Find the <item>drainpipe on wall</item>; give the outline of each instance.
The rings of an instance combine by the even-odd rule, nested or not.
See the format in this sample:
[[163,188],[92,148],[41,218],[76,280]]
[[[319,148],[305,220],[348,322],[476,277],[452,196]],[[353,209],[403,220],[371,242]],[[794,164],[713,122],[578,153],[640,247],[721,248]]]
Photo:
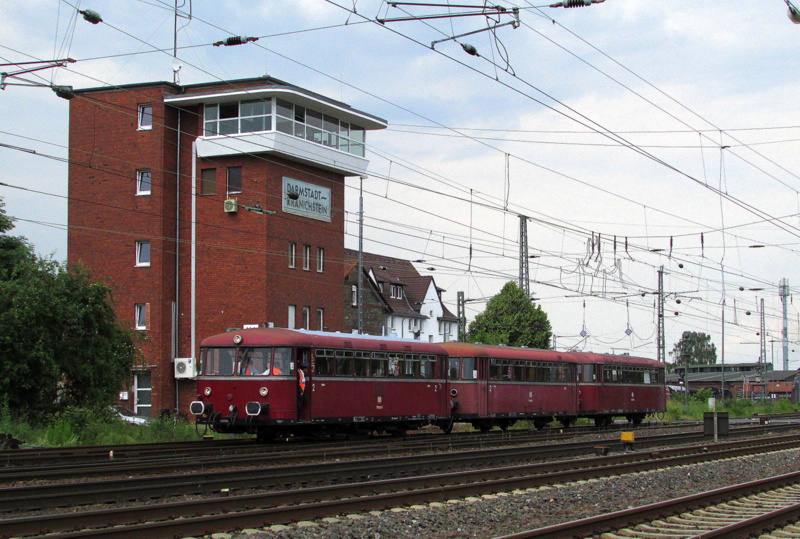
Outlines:
[[197,157],[196,140],[192,142],[192,171],[191,175],[192,179],[191,192],[192,205],[191,214],[191,267],[190,290],[190,300],[191,304],[190,311],[190,323],[191,327],[190,336],[191,341],[190,348],[190,355],[193,359],[196,358],[196,230],[197,196],[196,189]]
[[[181,124],[182,112],[179,107],[177,110],[177,143],[176,166],[176,220],[175,243],[175,299],[172,303],[172,334],[171,339],[173,366],[178,354],[178,324],[180,281],[180,219],[181,201],[180,197],[181,179]],[[177,378],[175,381],[175,408],[176,412],[180,412],[180,397],[179,382]]]

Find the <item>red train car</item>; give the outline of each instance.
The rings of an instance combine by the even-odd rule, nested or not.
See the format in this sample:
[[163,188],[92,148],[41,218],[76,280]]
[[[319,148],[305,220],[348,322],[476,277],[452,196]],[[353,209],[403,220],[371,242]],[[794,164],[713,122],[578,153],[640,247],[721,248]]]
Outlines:
[[[387,432],[394,434],[444,420],[449,417],[446,387],[446,351],[438,345],[411,340],[271,328],[260,328],[234,331],[210,337],[201,342],[197,399],[189,406],[198,424],[207,424],[216,432],[252,433],[265,440],[289,433],[317,437],[339,433]],[[304,385],[303,396],[299,395],[301,379]]]
[[190,408],[200,426],[204,424],[218,432],[253,433],[264,441],[287,433],[317,438],[342,433],[362,434],[376,431],[397,434],[432,423],[449,432],[455,422],[467,422],[485,432],[496,426],[505,429],[521,419],[530,420],[539,428],[556,419],[567,427],[581,417],[592,418],[598,426],[608,424],[617,416],[639,424],[647,414],[665,410],[664,365],[650,359],[460,343],[433,344],[412,340],[270,328],[231,331],[201,341],[197,399]]
[[[598,426],[610,424],[614,417],[623,417],[637,425],[649,414],[665,411],[666,395],[664,389],[664,364],[650,359],[589,353],[572,353],[544,350],[462,343],[442,343],[449,355],[449,384],[455,420],[471,422],[477,429],[488,430],[495,426],[507,428],[519,419],[531,420],[539,428],[556,419],[567,427],[579,418],[592,418]],[[463,365],[469,365],[472,370],[464,372]]]

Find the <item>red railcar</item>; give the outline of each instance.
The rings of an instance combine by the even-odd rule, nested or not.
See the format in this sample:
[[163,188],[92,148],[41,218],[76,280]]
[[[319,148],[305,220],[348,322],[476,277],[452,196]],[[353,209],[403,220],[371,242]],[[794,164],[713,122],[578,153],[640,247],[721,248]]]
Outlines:
[[[197,400],[190,405],[198,424],[207,425],[217,432],[254,433],[262,440],[288,434],[318,437],[341,433],[386,432],[396,434],[433,423],[448,432],[455,422],[467,422],[484,431],[498,426],[504,429],[521,419],[530,420],[539,428],[556,419],[567,427],[579,417],[593,418],[598,425],[607,424],[616,416],[639,424],[647,414],[665,410],[664,365],[650,359],[460,343],[433,344],[412,340],[270,328],[234,331],[210,337],[201,342]],[[299,383],[303,377],[305,390],[301,397]]]
[[[190,404],[199,424],[208,424],[215,432],[254,433],[262,440],[290,433],[308,436],[324,436],[338,432],[355,433],[372,431],[398,433],[432,423],[444,422],[449,417],[446,387],[446,352],[438,345],[411,340],[269,328],[234,331],[210,337],[201,342],[197,400]],[[299,394],[299,369],[304,363],[305,391],[302,400]]]

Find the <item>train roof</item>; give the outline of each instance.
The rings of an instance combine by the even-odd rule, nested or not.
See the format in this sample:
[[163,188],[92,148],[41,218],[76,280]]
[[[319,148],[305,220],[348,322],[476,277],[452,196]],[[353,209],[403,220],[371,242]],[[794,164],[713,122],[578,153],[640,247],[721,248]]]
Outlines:
[[663,363],[647,358],[580,352],[563,352],[540,349],[491,345],[476,343],[449,342],[441,344],[451,356],[488,357],[508,359],[529,359],[547,361],[561,361],[575,363],[590,363],[628,365],[656,367],[664,367]]
[[219,347],[235,345],[235,336],[241,337],[240,346],[293,346],[323,348],[354,349],[382,351],[407,352],[427,354],[446,355],[446,350],[440,345],[417,340],[380,336],[362,335],[346,333],[312,331],[296,329],[272,328],[256,328],[250,329],[234,330],[208,337],[201,341],[200,347]]

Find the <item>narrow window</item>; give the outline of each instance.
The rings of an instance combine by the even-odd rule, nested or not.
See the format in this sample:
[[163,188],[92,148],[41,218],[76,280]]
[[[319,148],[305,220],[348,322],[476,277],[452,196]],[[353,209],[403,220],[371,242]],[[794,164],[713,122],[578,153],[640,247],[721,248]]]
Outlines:
[[150,241],[136,241],[136,266],[150,266]]
[[304,306],[302,310],[302,328],[307,330],[310,329],[310,307],[306,306]]
[[318,308],[316,309],[317,317],[317,329],[320,331],[324,331],[325,327],[324,326],[324,309],[322,308]]
[[303,270],[308,271],[310,268],[310,260],[311,246],[309,245],[304,245],[303,258]]
[[212,195],[216,194],[216,169],[202,169],[201,172],[200,195]]
[[242,192],[242,167],[228,167],[227,172],[227,194],[237,194]]
[[148,130],[152,129],[152,104],[139,104],[138,107],[138,130]]
[[288,305],[288,318],[287,329],[294,329],[296,322],[296,305]]
[[151,194],[151,171],[148,169],[141,169],[137,171],[137,182],[136,195],[147,195]]
[[353,307],[358,305],[358,289],[357,285],[352,285],[351,288],[352,299],[352,303]]
[[324,248],[320,247],[318,247],[317,256],[317,272],[322,273],[324,270]]
[[288,252],[289,258],[289,268],[295,268],[296,266],[296,243],[290,241],[289,246],[289,254]]
[[134,375],[135,391],[135,395],[134,412],[138,415],[146,417],[152,417],[152,402],[151,398],[152,386],[151,373],[147,372]]
[[136,303],[135,306],[135,330],[147,330],[147,303]]

